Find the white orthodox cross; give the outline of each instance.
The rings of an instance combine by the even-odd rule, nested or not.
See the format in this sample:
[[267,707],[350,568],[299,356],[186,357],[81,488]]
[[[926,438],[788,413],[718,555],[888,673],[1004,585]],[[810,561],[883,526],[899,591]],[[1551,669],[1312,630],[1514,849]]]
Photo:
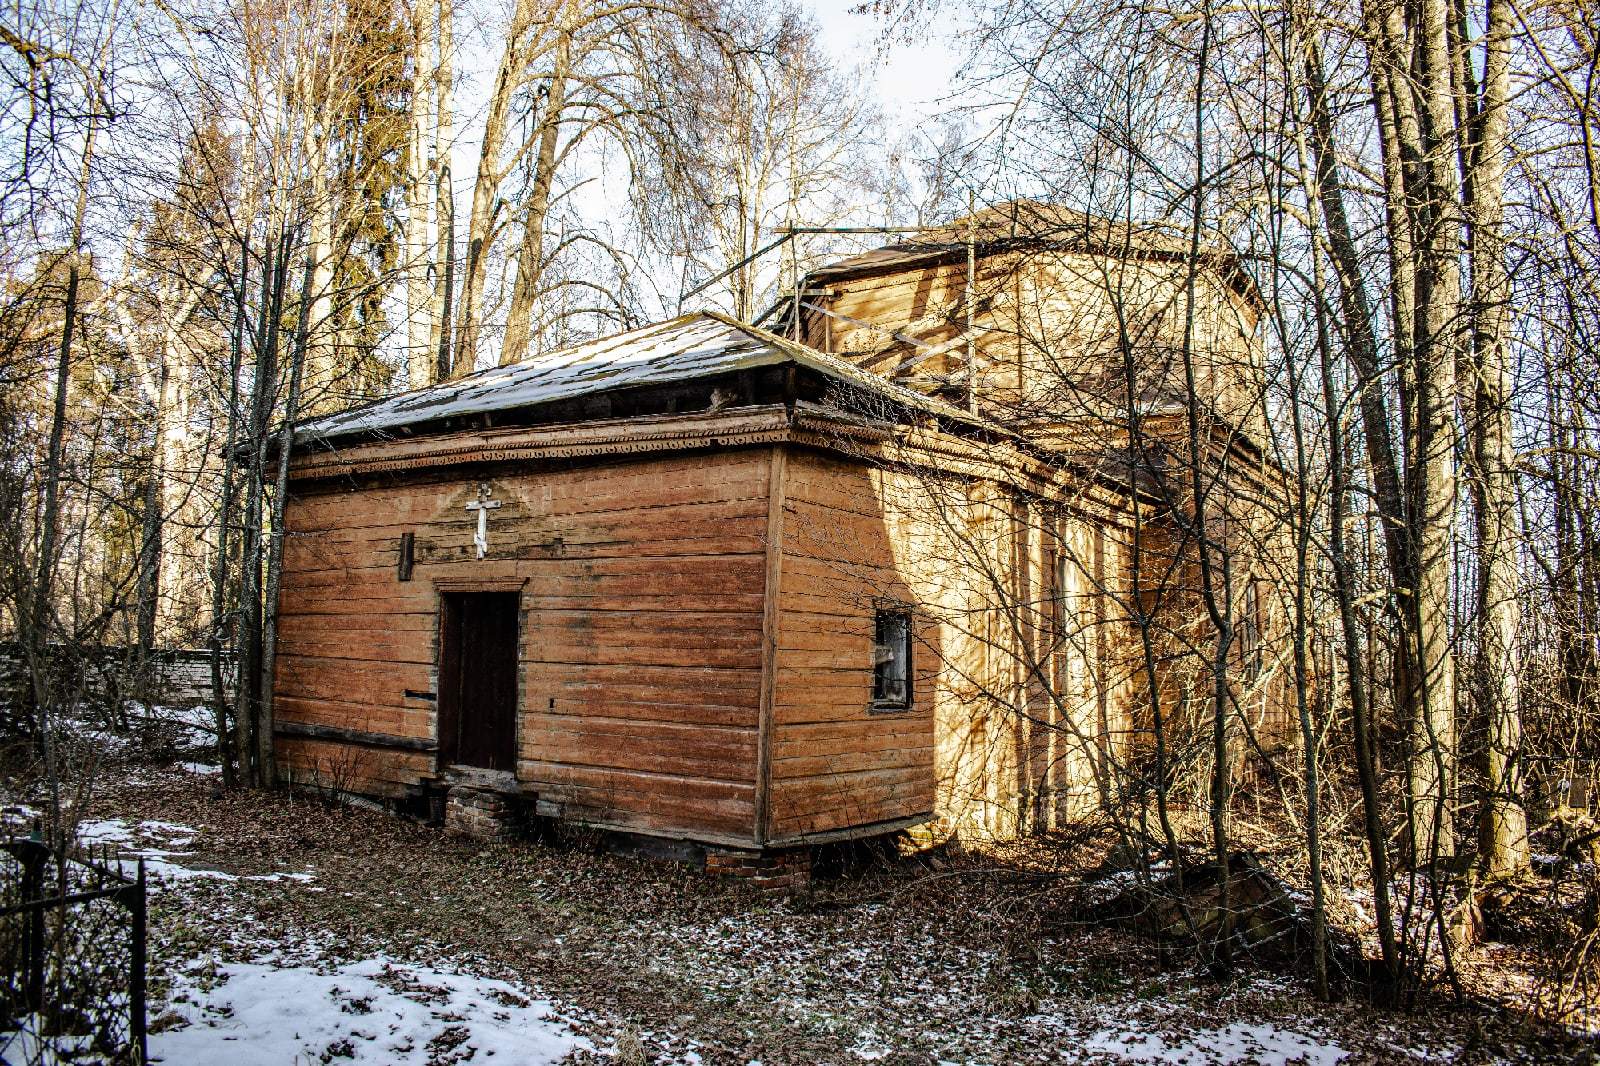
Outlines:
[[474,538],[478,559],[483,559],[487,551],[487,519],[489,510],[501,507],[501,501],[491,500],[491,490],[487,483],[480,483],[477,499],[466,503],[465,508],[469,511],[477,511],[477,526]]

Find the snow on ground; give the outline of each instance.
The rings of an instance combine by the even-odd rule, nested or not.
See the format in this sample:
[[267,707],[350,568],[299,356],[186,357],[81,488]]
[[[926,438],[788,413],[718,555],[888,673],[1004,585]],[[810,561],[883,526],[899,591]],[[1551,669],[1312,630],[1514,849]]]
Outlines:
[[1221,1066],[1232,1063],[1252,1063],[1261,1066],[1285,1066],[1292,1063],[1301,1066],[1335,1066],[1349,1054],[1336,1044],[1268,1024],[1248,1024],[1234,1023],[1222,1029],[1199,1030],[1189,1033],[1186,1039],[1168,1038],[1159,1035],[1125,1031],[1103,1030],[1092,1035],[1082,1044],[1086,1051],[1110,1054],[1131,1062],[1150,1063],[1178,1063],[1190,1066]]
[[[139,734],[153,727],[164,735],[168,744],[185,751],[208,751],[216,748],[215,715],[207,705],[179,706],[149,705],[129,700],[121,708],[122,723],[114,724],[108,721],[105,711],[79,707],[56,713],[52,723],[59,742],[73,748],[80,747],[102,758],[136,755],[149,738]],[[136,728],[132,734],[127,729],[128,724]]]
[[6,803],[0,810],[0,826],[13,833],[31,826],[35,819],[40,818],[40,811],[35,807],[27,804],[13,803]]
[[[327,943],[301,944],[302,949],[320,949],[322,958],[290,958],[265,943],[251,944],[249,961],[221,963],[213,956],[191,958],[173,977],[167,1001],[151,1028],[152,1062],[246,1066],[337,1061],[406,1064],[502,1063],[529,1066],[557,1062],[576,1050],[594,1046],[555,1014],[551,1004],[512,984],[381,957],[335,963],[326,961]],[[312,871],[243,875],[182,863],[200,830],[176,821],[111,819],[82,822],[77,831],[81,842],[112,847],[122,864],[141,857],[156,889],[184,893],[184,882],[312,881]],[[233,902],[224,902],[213,919],[232,924]],[[212,903],[235,900],[232,884]]]
[[[869,896],[845,906],[816,908],[710,890],[704,881],[578,850],[531,845],[501,852],[439,837],[368,810],[219,792],[206,779],[170,770],[95,807],[83,837],[145,861],[152,874],[153,1058],[169,1066],[362,1062],[447,1065],[648,1060],[662,1064],[946,1061],[956,1065],[1052,1061],[1197,1066],[1352,1066],[1356,1062],[1440,1061],[1461,1049],[1414,1018],[1316,1008],[1298,982],[1256,974],[1221,988],[1152,966],[1134,940],[1005,924],[974,890],[934,880],[912,906]],[[1025,934],[1039,961],[1014,962],[1012,934]],[[33,811],[15,803],[0,812],[25,819]]]
[[180,727],[183,741],[194,747],[214,747],[216,743],[216,716],[211,707],[205,704],[182,706],[145,705],[130,701],[128,708],[130,717],[143,717],[149,720],[163,721]]
[[167,1012],[151,1041],[151,1061],[173,1064],[225,1063],[229,1066],[281,1066],[288,1063],[345,1060],[361,1063],[495,1062],[531,1066],[558,1061],[575,1050],[593,1046],[553,1013],[552,1005],[511,984],[401,963],[379,957],[331,968],[258,962],[225,965],[197,964],[175,978]]
[[[115,845],[125,872],[133,872],[132,860],[144,858],[147,874],[156,884],[193,879],[267,881],[290,880],[308,882],[316,877],[309,871],[246,875],[238,875],[219,870],[184,865],[171,860],[193,854],[180,849],[192,843],[197,830],[189,826],[156,820],[145,820],[132,827],[123,818],[82,822],[78,828],[78,838],[82,843]],[[132,846],[151,842],[162,846]]]

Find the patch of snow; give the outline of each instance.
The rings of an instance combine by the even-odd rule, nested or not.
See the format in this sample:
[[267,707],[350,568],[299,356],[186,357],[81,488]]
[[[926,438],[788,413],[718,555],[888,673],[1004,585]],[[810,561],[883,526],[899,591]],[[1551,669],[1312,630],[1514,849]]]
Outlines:
[[221,773],[220,765],[196,762],[182,762],[178,764],[181,769],[192,774],[201,775],[217,775]]
[[[167,857],[174,855],[181,856],[188,853],[163,851],[159,849],[135,849],[126,853],[136,859],[144,859],[147,876],[156,881],[174,882],[183,880],[204,879],[223,881],[238,881],[239,876],[218,870],[188,867],[167,861]],[[123,858],[122,869],[125,874],[133,874],[136,864]],[[274,879],[268,877],[256,879]]]
[[10,1027],[0,1034],[0,1064],[47,1064],[106,1061],[95,1055],[94,1040],[89,1036],[54,1035],[41,1039],[39,1034],[46,1031],[50,1023],[45,1017],[34,1012],[11,1019]]
[[78,826],[78,839],[84,843],[113,844],[132,843],[135,838],[132,828],[124,821],[120,819],[85,821]]
[[139,823],[140,832],[150,835],[161,835],[169,837],[168,842],[178,846],[189,843],[197,831],[192,827],[176,823],[154,820],[146,820]]
[[[287,881],[310,882],[316,876],[309,872],[275,872],[267,874],[239,875],[215,869],[187,866],[170,860],[191,855],[190,851],[176,850],[191,844],[197,829],[176,823],[151,820],[140,822],[136,830],[121,819],[86,821],[78,826],[78,839],[84,843],[117,845],[124,873],[133,873],[133,860],[144,859],[147,875],[159,883],[199,879],[223,881]],[[133,846],[147,840],[156,842],[161,846]]]
[[100,754],[109,755],[124,753],[130,749],[131,743],[129,738],[107,727],[104,722],[69,712],[58,714],[52,721],[52,729],[59,742],[71,742],[88,746]]
[[214,749],[217,741],[215,712],[205,703],[181,706],[146,705],[133,700],[126,703],[126,716],[131,720],[143,719],[147,723],[162,723],[170,727],[176,727],[174,739],[184,748]]
[[315,875],[310,872],[275,872],[270,874],[258,875],[245,875],[240,879],[250,881],[293,881],[303,883],[307,883],[315,879]]
[[1171,1038],[1161,1035],[1103,1030],[1090,1036],[1083,1045],[1085,1050],[1113,1055],[1132,1062],[1187,1064],[1191,1066],[1224,1066],[1235,1063],[1250,1063],[1262,1066],[1285,1066],[1292,1063],[1301,1066],[1337,1066],[1349,1053],[1334,1043],[1268,1024],[1235,1023],[1221,1029],[1195,1031],[1182,1038]]
[[965,414],[954,407],[859,368],[847,360],[783,341],[776,336],[711,313],[700,312],[549,352],[521,362],[483,370],[467,376],[300,423],[295,434],[296,442],[322,440],[465,414],[475,414],[533,406],[614,389],[699,379],[738,370],[794,362],[871,393],[887,396],[918,409]]
[[174,977],[169,1026],[151,1037],[151,1061],[170,1063],[226,1063],[230,1066],[264,1066],[345,1059],[358,1063],[494,1062],[530,1066],[557,1062],[574,1051],[593,1047],[553,1013],[552,1005],[508,983],[402,964],[380,957],[328,969],[252,962],[200,969]]
[[17,803],[7,805],[0,809],[0,824],[12,828],[29,826],[37,819],[41,817],[40,811],[33,806]]

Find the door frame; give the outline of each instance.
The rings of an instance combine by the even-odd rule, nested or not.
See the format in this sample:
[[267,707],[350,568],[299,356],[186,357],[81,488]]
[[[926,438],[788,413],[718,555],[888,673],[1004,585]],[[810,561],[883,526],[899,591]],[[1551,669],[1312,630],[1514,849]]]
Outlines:
[[[434,700],[431,729],[435,745],[435,774],[443,774],[456,770],[480,775],[503,776],[512,785],[516,781],[518,757],[523,737],[523,649],[525,608],[522,593],[528,582],[528,578],[435,578],[433,582],[433,661],[431,666]],[[444,625],[446,595],[462,593],[516,593],[516,632],[513,688],[514,698],[512,741],[512,769],[508,771],[490,771],[456,766],[447,760],[445,737],[442,730]]]

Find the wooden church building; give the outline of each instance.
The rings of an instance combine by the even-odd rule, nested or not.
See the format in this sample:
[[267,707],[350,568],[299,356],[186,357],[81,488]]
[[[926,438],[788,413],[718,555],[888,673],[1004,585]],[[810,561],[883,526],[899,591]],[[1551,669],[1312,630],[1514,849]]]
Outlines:
[[[1281,478],[1262,454],[1258,299],[1235,261],[1211,255],[1192,269],[1179,241],[1022,201],[812,273],[778,312],[771,332],[712,313],[695,313],[310,421],[298,428],[287,509],[273,716],[279,774],[402,802],[441,804],[456,828],[492,834],[511,815],[555,819],[656,838],[716,864],[769,870],[821,843],[905,831],[996,836],[1049,827],[1139,786],[1156,700],[1173,723],[1200,712],[1196,523],[1237,555],[1224,599],[1239,616],[1233,647],[1241,713],[1255,738],[1282,733],[1272,589],[1249,559],[1274,541],[1269,506]],[[1201,477],[1177,476],[1199,443]]]

